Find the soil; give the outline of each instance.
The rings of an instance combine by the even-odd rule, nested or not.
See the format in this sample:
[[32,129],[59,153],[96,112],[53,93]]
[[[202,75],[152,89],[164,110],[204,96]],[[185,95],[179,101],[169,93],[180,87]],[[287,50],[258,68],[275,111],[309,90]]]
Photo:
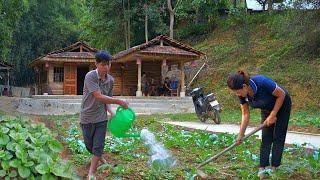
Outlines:
[[[79,167],[77,167],[77,172],[78,176],[82,179],[85,179],[87,177],[89,168],[90,168],[90,163],[88,162],[87,164]],[[112,164],[114,167],[118,164],[116,164],[117,160],[115,159],[113,154],[111,153],[106,153],[102,155],[104,159],[106,159],[108,164]],[[96,174],[99,176],[95,177],[99,180],[100,179],[105,179],[105,177],[108,177],[111,172],[111,170],[107,168],[108,169],[102,170],[103,171]],[[103,164],[98,164],[101,165]]]

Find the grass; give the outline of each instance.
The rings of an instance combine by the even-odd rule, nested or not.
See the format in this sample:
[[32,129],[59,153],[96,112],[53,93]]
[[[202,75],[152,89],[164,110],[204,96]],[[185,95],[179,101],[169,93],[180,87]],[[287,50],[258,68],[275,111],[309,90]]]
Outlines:
[[[320,63],[317,52],[309,53],[300,50],[302,47],[301,42],[296,41],[297,38],[291,38],[287,29],[281,27],[286,25],[287,21],[291,22],[287,13],[275,14],[270,15],[266,14],[259,15],[255,14],[248,16],[249,25],[251,30],[248,43],[250,50],[249,54],[245,54],[241,49],[241,45],[237,42],[239,38],[244,39],[248,37],[239,37],[239,28],[232,20],[232,18],[225,19],[217,22],[217,28],[206,39],[195,44],[193,46],[206,54],[208,58],[206,61],[209,66],[200,75],[192,86],[203,86],[206,92],[214,92],[226,108],[237,108],[238,104],[227,89],[226,82],[226,78],[230,72],[235,72],[240,69],[243,69],[251,75],[258,74],[263,74],[272,78],[280,85],[284,86],[289,92],[292,98],[294,111],[304,111],[319,112],[320,104],[320,75],[319,71]],[[310,19],[310,24],[315,19]],[[292,16],[293,20],[296,16]],[[293,31],[295,27],[291,27]]]

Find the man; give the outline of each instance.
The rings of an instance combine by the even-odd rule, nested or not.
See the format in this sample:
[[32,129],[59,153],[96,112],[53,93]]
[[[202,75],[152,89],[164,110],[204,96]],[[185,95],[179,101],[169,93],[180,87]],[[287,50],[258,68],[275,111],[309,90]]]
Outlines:
[[142,95],[146,96],[150,95],[148,94],[149,84],[147,78],[147,76],[145,72],[142,73],[141,81]]
[[88,175],[88,179],[95,179],[94,175],[97,169],[98,162],[103,160],[102,155],[103,152],[107,125],[107,111],[113,116],[114,114],[111,108],[110,104],[117,104],[127,109],[129,104],[124,101],[112,97],[112,92],[114,80],[112,76],[108,74],[110,70],[112,57],[110,53],[106,51],[98,51],[95,56],[96,60],[95,64],[97,69],[91,71],[86,74],[84,82],[83,95],[80,116],[80,124],[82,129],[84,141],[87,149],[93,155]]

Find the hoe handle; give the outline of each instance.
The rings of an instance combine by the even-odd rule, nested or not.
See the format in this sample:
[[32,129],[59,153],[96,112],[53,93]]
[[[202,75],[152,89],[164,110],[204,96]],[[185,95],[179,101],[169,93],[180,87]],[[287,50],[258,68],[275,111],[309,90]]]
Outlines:
[[[234,144],[233,142],[233,144],[222,151],[214,156],[211,157],[197,166],[197,168],[199,168],[207,164],[212,161],[217,159],[219,157],[225,153],[229,151],[238,145],[236,141]],[[263,124],[261,124],[252,131],[243,137],[241,140],[242,141],[246,140],[246,139],[260,130],[264,127],[266,126]]]

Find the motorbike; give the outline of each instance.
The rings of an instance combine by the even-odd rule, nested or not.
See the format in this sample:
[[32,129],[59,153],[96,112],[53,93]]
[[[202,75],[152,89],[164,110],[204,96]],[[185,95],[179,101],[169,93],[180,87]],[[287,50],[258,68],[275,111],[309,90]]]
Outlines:
[[203,89],[200,87],[193,89],[190,93],[190,94],[192,97],[193,103],[195,107],[195,111],[198,117],[201,122],[205,122],[209,119],[212,119],[216,124],[220,124],[221,123],[221,119],[220,114],[222,110],[221,106],[217,100],[214,94],[212,93],[206,95],[203,93]]

